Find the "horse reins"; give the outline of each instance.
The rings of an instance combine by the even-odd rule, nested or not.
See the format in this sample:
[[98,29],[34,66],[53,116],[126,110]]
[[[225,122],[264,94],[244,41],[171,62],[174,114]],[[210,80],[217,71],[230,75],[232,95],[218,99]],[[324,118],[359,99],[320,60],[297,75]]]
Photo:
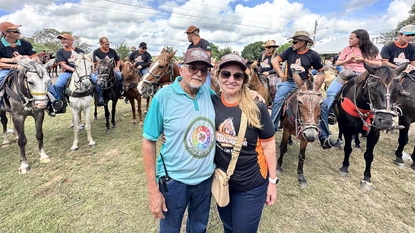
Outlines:
[[[74,91],[81,89],[77,84],[81,84],[82,86],[83,82],[82,81],[86,78],[91,79],[91,74],[87,74],[87,66],[86,62],[87,58],[83,55],[82,56],[83,63],[84,65],[85,75],[79,75],[78,70],[76,68],[77,67],[75,64],[75,69],[74,70],[77,76],[78,76],[78,80],[74,80],[75,88],[77,89]],[[89,89],[89,87],[84,86],[84,89]],[[88,90],[84,92],[89,92],[89,90]]]
[[[308,100],[310,100],[309,105],[310,103],[309,109],[309,113],[310,119],[314,119],[314,114],[311,104],[313,102],[314,96],[321,96],[322,94],[321,92],[309,91],[303,91],[299,90],[297,91],[296,112],[296,122],[295,120],[296,136],[298,138],[300,138],[301,133],[306,130],[311,129],[317,130],[319,134],[320,132],[319,123],[315,124],[310,121],[311,122],[306,122],[301,120],[301,116],[299,112],[298,103],[298,94],[308,95],[307,96]],[[313,83],[313,87],[314,89],[314,85]]]

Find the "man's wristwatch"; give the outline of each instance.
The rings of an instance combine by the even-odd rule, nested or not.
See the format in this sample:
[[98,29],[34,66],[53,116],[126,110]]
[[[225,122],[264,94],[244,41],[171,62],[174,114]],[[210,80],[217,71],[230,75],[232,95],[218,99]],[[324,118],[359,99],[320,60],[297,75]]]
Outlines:
[[273,183],[274,184],[278,184],[279,180],[279,178],[277,177],[274,179],[273,180],[270,176],[269,178],[269,182]]

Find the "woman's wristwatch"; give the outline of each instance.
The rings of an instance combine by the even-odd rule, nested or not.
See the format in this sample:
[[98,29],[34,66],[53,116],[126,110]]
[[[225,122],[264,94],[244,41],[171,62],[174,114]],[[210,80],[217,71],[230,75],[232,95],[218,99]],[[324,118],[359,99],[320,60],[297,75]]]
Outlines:
[[273,180],[270,176],[269,178],[269,182],[274,184],[278,184],[279,180],[279,178],[277,177],[274,179]]

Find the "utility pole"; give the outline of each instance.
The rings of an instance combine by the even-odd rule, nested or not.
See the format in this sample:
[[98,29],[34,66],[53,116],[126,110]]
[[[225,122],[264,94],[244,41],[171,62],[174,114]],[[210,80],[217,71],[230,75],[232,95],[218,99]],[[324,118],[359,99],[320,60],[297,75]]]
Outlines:
[[313,45],[314,47],[316,35],[318,23],[317,24],[317,20],[316,19],[313,33],[313,41],[314,43]]

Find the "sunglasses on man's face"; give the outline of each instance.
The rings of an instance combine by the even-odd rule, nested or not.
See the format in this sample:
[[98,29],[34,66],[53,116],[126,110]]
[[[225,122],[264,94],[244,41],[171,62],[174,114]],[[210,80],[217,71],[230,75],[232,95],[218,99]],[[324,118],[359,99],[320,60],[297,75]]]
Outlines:
[[270,49],[274,47],[269,46],[267,47],[264,48],[266,49]]
[[140,47],[145,50],[148,48],[146,47]]
[[205,67],[199,67],[191,65],[183,65],[181,66],[188,67],[190,73],[192,74],[196,74],[200,71],[203,76],[207,76],[209,71],[209,69]]
[[231,72],[224,70],[220,72],[220,74],[221,78],[225,79],[229,79],[232,75],[235,81],[241,81],[243,80],[245,76],[242,72],[238,72],[233,74],[231,74]]
[[20,34],[21,33],[20,30],[8,30],[7,32],[11,33],[15,33]]
[[292,44],[294,45],[300,42],[300,40],[296,40],[292,41]]

